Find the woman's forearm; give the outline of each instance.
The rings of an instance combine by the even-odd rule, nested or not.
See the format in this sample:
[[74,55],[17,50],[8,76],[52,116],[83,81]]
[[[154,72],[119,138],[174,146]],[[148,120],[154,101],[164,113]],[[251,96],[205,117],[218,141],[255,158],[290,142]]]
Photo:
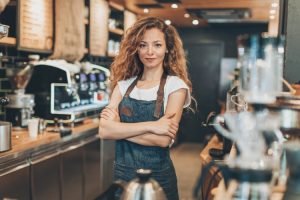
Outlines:
[[100,119],[99,132],[100,138],[105,139],[113,139],[117,140],[118,139],[123,139],[143,134],[149,132],[150,132],[151,122],[128,123],[119,122],[110,120]]
[[158,135],[150,133],[144,133],[146,134],[139,135],[125,139],[127,140],[141,145],[147,146],[151,146],[168,147],[171,143],[172,139],[168,136]]

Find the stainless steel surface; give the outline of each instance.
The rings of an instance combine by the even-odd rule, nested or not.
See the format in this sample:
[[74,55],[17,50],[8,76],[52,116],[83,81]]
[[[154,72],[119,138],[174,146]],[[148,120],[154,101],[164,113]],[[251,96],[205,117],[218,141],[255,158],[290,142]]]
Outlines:
[[300,137],[300,97],[291,95],[287,95],[289,96],[284,96],[278,97],[276,103],[264,106],[272,112],[280,116],[280,128],[282,129],[283,133],[290,136],[295,135],[293,136],[299,135]]
[[9,26],[7,25],[0,24],[0,39],[4,37],[7,37],[8,35],[9,30]]
[[125,188],[124,187],[123,192],[121,198],[123,200],[134,200],[138,199],[153,200],[166,200],[166,197],[163,190],[158,183],[154,179],[150,178],[152,173],[151,170],[145,169],[138,169],[137,172],[137,178],[129,182]]
[[29,163],[27,162],[23,164],[21,164],[11,169],[0,174],[0,177],[3,176],[10,174],[24,168],[29,166]]
[[[4,153],[0,153],[0,186],[1,190],[0,195],[0,199],[5,196],[10,197],[15,197],[15,199],[43,199],[48,200],[57,199],[61,199],[61,191],[68,189],[61,186],[67,182],[74,183],[73,185],[83,187],[88,184],[84,191],[86,196],[92,198],[82,198],[84,195],[78,195],[77,198],[64,198],[67,199],[95,199],[94,197],[100,195],[100,152],[98,132],[98,128],[92,125],[93,128],[88,128],[79,132],[57,140],[39,144],[28,148],[15,149]],[[79,148],[64,153],[62,150],[67,148],[71,145],[75,145],[80,143]],[[81,178],[74,181],[74,174],[82,174],[79,176],[83,177],[83,168],[85,171],[85,179]],[[70,193],[75,194],[75,191],[80,191],[76,188],[74,189],[69,189]],[[79,169],[79,165],[85,166],[73,173],[73,168]],[[81,164],[76,160],[84,160],[85,164]],[[87,174],[90,178],[87,179]],[[99,179],[97,183],[94,182]],[[64,177],[61,176],[63,173]]]
[[113,140],[105,140],[101,139],[100,149],[101,147],[100,154],[100,161],[101,165],[100,172],[101,187],[100,189],[101,193],[108,189],[109,186],[113,183],[114,169],[115,149],[115,141]]
[[34,106],[34,95],[21,93],[17,93],[19,94],[11,94],[7,95],[10,101],[8,105],[5,107],[16,108],[31,108],[31,110]]
[[[84,151],[84,147],[80,146],[76,146],[76,141],[75,141],[71,143],[73,144],[66,144],[61,148],[68,148],[68,151],[64,152],[62,152],[61,157],[61,167],[62,191],[61,195],[62,199],[82,200],[84,195],[84,181],[83,183],[84,175],[84,159],[83,155]],[[72,146],[71,149],[67,147]]]
[[6,151],[11,149],[11,126],[12,126],[10,122],[6,122],[0,121],[0,152]]
[[35,160],[31,160],[31,164],[36,164],[46,160],[54,157],[60,155],[60,152],[57,151],[57,152],[52,153],[48,155],[44,156],[41,158]]
[[87,200],[91,199],[95,199],[101,194],[100,191],[101,185],[100,172],[101,166],[100,153],[100,145],[101,145],[99,137],[94,137],[93,139],[85,140],[86,144],[84,148],[84,192],[84,197],[83,199]]
[[18,158],[11,157],[4,163],[0,163],[0,189],[1,187],[0,198],[1,200],[7,197],[14,199],[30,200],[30,166],[29,162],[25,152],[25,154],[21,155],[20,154]]
[[38,199],[49,200],[60,199],[60,179],[61,181],[60,174],[60,160],[61,156],[59,155],[59,151],[56,146],[45,149],[46,150],[41,152],[38,152],[30,157],[30,161],[31,165],[30,164],[31,186],[31,199]]

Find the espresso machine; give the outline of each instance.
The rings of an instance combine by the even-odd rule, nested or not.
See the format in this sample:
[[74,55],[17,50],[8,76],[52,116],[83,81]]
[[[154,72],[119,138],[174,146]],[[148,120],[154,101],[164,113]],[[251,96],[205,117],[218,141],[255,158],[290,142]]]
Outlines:
[[110,92],[109,81],[110,71],[104,67],[87,62],[83,62],[82,65],[88,75],[89,84],[89,88],[90,94],[93,94],[93,102],[96,103],[100,103],[104,101],[108,101]]
[[6,72],[11,84],[13,90],[13,94],[9,94],[6,96],[10,99],[10,103],[5,107],[6,116],[6,120],[12,122],[14,129],[18,129],[27,127],[28,123],[28,119],[32,118],[34,111],[33,109],[35,104],[34,101],[34,94],[25,94],[25,89],[30,79],[32,74],[33,66],[27,63],[21,66],[7,68]]
[[90,90],[90,86],[88,76],[88,74],[81,72],[80,73],[76,73],[74,76],[74,79],[76,83],[77,89],[78,94],[80,98],[80,104],[83,105],[90,104],[92,101],[92,95]]
[[90,72],[83,70],[80,64],[69,63],[63,60],[48,60],[46,61],[41,61],[35,65],[31,80],[29,82],[26,91],[35,95],[35,99],[36,105],[34,109],[35,111],[35,115],[42,118],[50,121],[56,119],[62,120],[66,123],[75,123],[80,122],[87,118],[98,117],[103,107],[108,104],[108,100],[96,102],[94,100],[94,94],[98,88],[96,83],[97,77],[93,72],[93,68]]

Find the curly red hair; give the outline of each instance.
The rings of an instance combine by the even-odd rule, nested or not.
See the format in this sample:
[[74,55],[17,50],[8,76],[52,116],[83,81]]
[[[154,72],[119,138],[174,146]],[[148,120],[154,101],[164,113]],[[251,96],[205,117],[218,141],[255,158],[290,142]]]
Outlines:
[[165,37],[166,45],[168,52],[164,59],[163,65],[164,71],[171,75],[175,75],[182,79],[188,86],[192,93],[192,86],[191,82],[188,77],[186,60],[185,55],[183,48],[182,42],[176,29],[171,25],[166,25],[161,19],[153,17],[148,17],[139,20],[130,28],[126,32],[121,42],[120,49],[119,53],[114,60],[111,66],[111,74],[110,78],[111,82],[111,88],[113,92],[113,90],[117,84],[118,81],[123,80],[139,75],[143,72],[143,65],[139,58],[137,51],[138,51],[138,46],[146,30],[156,28],[163,32]]

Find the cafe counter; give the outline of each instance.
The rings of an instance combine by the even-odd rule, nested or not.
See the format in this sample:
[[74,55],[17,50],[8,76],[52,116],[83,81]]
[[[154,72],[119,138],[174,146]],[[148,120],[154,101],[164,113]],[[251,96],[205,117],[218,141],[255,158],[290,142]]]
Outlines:
[[62,137],[59,133],[46,131],[34,138],[30,138],[27,131],[12,131],[12,146],[11,150],[0,153],[0,199],[8,198],[13,199],[76,199],[80,200],[85,199],[94,199],[102,193],[112,182],[114,154],[114,141],[106,140],[101,140],[98,135],[98,120],[93,121],[91,120],[72,128],[72,134]]

